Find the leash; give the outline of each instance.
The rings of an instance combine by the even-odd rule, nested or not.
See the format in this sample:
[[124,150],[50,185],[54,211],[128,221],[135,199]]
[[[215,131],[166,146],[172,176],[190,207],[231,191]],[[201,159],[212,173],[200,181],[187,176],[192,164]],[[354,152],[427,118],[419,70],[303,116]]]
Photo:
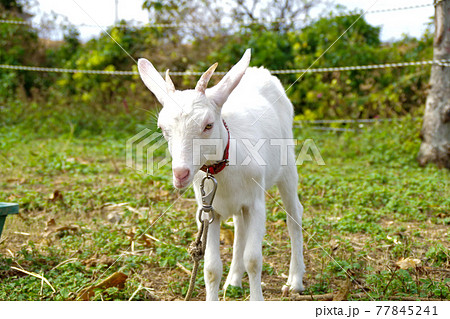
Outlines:
[[[193,268],[191,275],[189,286],[185,299],[185,301],[189,301],[191,299],[194,288],[199,265],[200,261],[204,256],[206,249],[207,237],[209,225],[214,221],[215,216],[212,204],[217,188],[217,180],[208,171],[207,174],[202,180],[200,186],[202,197],[202,207],[199,211],[198,218],[201,225],[197,234],[195,241],[190,246],[188,250],[194,262]],[[212,181],[212,190],[206,195],[204,188],[206,179]]]
[[[200,261],[204,256],[206,250],[207,236],[209,224],[211,224],[215,217],[212,204],[217,188],[217,181],[213,175],[222,171],[228,164],[230,141],[230,133],[226,122],[222,120],[227,132],[228,138],[227,144],[223,156],[222,160],[210,165],[204,165],[199,169],[206,172],[206,176],[201,180],[200,189],[202,196],[202,207],[198,213],[198,218],[200,223],[200,227],[195,240],[190,246],[188,250],[194,262],[193,268],[191,275],[189,286],[185,299],[185,301],[189,301],[191,299],[194,287]],[[206,195],[204,188],[206,179],[212,181],[212,191]],[[205,219],[203,215],[209,215]]]

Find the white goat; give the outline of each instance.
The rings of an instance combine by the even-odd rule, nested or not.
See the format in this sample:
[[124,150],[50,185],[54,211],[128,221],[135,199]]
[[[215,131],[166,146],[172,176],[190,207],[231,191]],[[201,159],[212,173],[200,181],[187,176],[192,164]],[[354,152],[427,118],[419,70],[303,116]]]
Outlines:
[[[148,60],[139,58],[138,65],[139,73],[146,86],[152,91],[163,106],[158,119],[158,124],[167,140],[172,159],[173,183],[176,188],[185,188],[193,181],[198,206],[202,206],[200,183],[205,174],[200,168],[221,159],[230,134],[234,146],[230,147],[229,156],[235,161],[215,176],[219,184],[213,205],[216,217],[209,227],[204,267],[207,300],[217,300],[222,273],[222,264],[220,256],[220,221],[233,217],[235,232],[233,257],[229,273],[224,286],[224,292],[229,285],[241,287],[243,273],[248,272],[250,287],[250,300],[263,300],[261,284],[262,258],[262,243],[265,232],[265,191],[276,184],[288,214],[287,224],[291,240],[291,255],[289,276],[283,291],[287,289],[296,292],[303,291],[302,279],[305,269],[303,258],[302,216],[303,208],[298,198],[297,191],[298,178],[293,147],[280,149],[288,141],[292,141],[293,106],[287,97],[279,80],[263,68],[248,68],[251,53],[249,48],[240,60],[215,87],[207,89],[207,84],[217,65],[211,66],[201,77],[194,90],[176,91],[167,70],[165,81]],[[216,147],[218,139],[222,147],[215,157],[210,155],[211,149],[208,145]],[[202,140],[201,152],[193,148],[194,140]]]

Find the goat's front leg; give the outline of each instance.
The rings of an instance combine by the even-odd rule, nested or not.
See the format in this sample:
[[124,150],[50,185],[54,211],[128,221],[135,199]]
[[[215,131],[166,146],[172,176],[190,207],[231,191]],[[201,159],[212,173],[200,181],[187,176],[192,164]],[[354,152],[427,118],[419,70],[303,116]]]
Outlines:
[[204,269],[204,278],[206,286],[206,300],[211,301],[218,300],[218,294],[222,273],[222,262],[220,256],[220,216],[216,214],[214,221],[210,224],[208,229],[206,250],[205,254]]
[[244,216],[247,226],[247,236],[244,253],[244,264],[249,277],[250,291],[250,300],[255,301],[264,300],[262,293],[261,281],[262,263],[262,242],[265,232],[265,209],[264,192],[255,201],[251,208],[249,207],[247,215]]
[[234,241],[233,248],[233,255],[229,273],[223,289],[225,293],[229,285],[233,286],[242,287],[242,279],[245,269],[243,258],[245,246],[246,238],[246,227],[245,222],[243,217],[243,213],[248,215],[248,211],[244,209],[244,212],[241,211],[237,214],[233,216],[235,231]]

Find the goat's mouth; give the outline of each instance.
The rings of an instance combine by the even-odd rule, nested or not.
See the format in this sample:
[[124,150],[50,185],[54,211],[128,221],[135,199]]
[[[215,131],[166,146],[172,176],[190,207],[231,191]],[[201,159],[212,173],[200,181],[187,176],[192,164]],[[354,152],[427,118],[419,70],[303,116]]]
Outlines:
[[173,183],[175,187],[175,188],[179,189],[183,189],[187,187],[191,182],[191,180],[190,175],[189,175],[185,177],[180,179],[175,177],[173,177]]

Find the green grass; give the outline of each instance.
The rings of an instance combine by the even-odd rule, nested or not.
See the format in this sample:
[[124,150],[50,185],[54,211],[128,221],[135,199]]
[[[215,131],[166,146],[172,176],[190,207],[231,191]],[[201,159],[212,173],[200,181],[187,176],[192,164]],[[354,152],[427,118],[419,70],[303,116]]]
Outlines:
[[[123,288],[96,289],[93,300],[163,300],[180,300],[186,293],[189,277],[183,268],[192,269],[187,249],[196,232],[192,189],[182,195],[172,188],[170,166],[163,167],[153,178],[125,166],[125,141],[146,126],[146,120],[137,121],[130,114],[115,120],[107,117],[96,120],[97,125],[77,119],[64,126],[66,115],[58,120],[47,114],[33,123],[18,112],[0,128],[0,201],[20,203],[20,216],[8,216],[0,246],[0,300],[74,300],[82,288],[90,287],[118,270],[129,276]],[[298,193],[305,208],[304,223],[306,276],[306,294],[320,294],[338,291],[349,275],[353,282],[350,299],[365,300],[384,300],[400,297],[449,299],[450,271],[448,226],[450,222],[449,172],[432,166],[420,168],[415,160],[420,143],[419,137],[420,122],[407,118],[399,122],[367,125],[354,132],[321,132],[306,128],[295,132],[299,140],[312,138],[320,150],[326,166],[308,162],[298,168],[300,178]],[[277,205],[282,202],[275,187],[270,193],[276,201],[267,196],[267,233],[263,247],[264,257],[263,278],[265,299],[282,300],[281,289],[288,271],[290,249],[284,211]],[[227,299],[246,300],[249,294],[248,284],[244,278],[244,288],[227,290]],[[405,270],[395,268],[395,262],[406,257],[421,259],[421,266]],[[232,246],[225,240],[223,245],[224,279],[229,267]],[[194,298],[204,299],[204,281],[199,275]],[[54,289],[41,280],[11,267],[19,268],[45,277]]]

